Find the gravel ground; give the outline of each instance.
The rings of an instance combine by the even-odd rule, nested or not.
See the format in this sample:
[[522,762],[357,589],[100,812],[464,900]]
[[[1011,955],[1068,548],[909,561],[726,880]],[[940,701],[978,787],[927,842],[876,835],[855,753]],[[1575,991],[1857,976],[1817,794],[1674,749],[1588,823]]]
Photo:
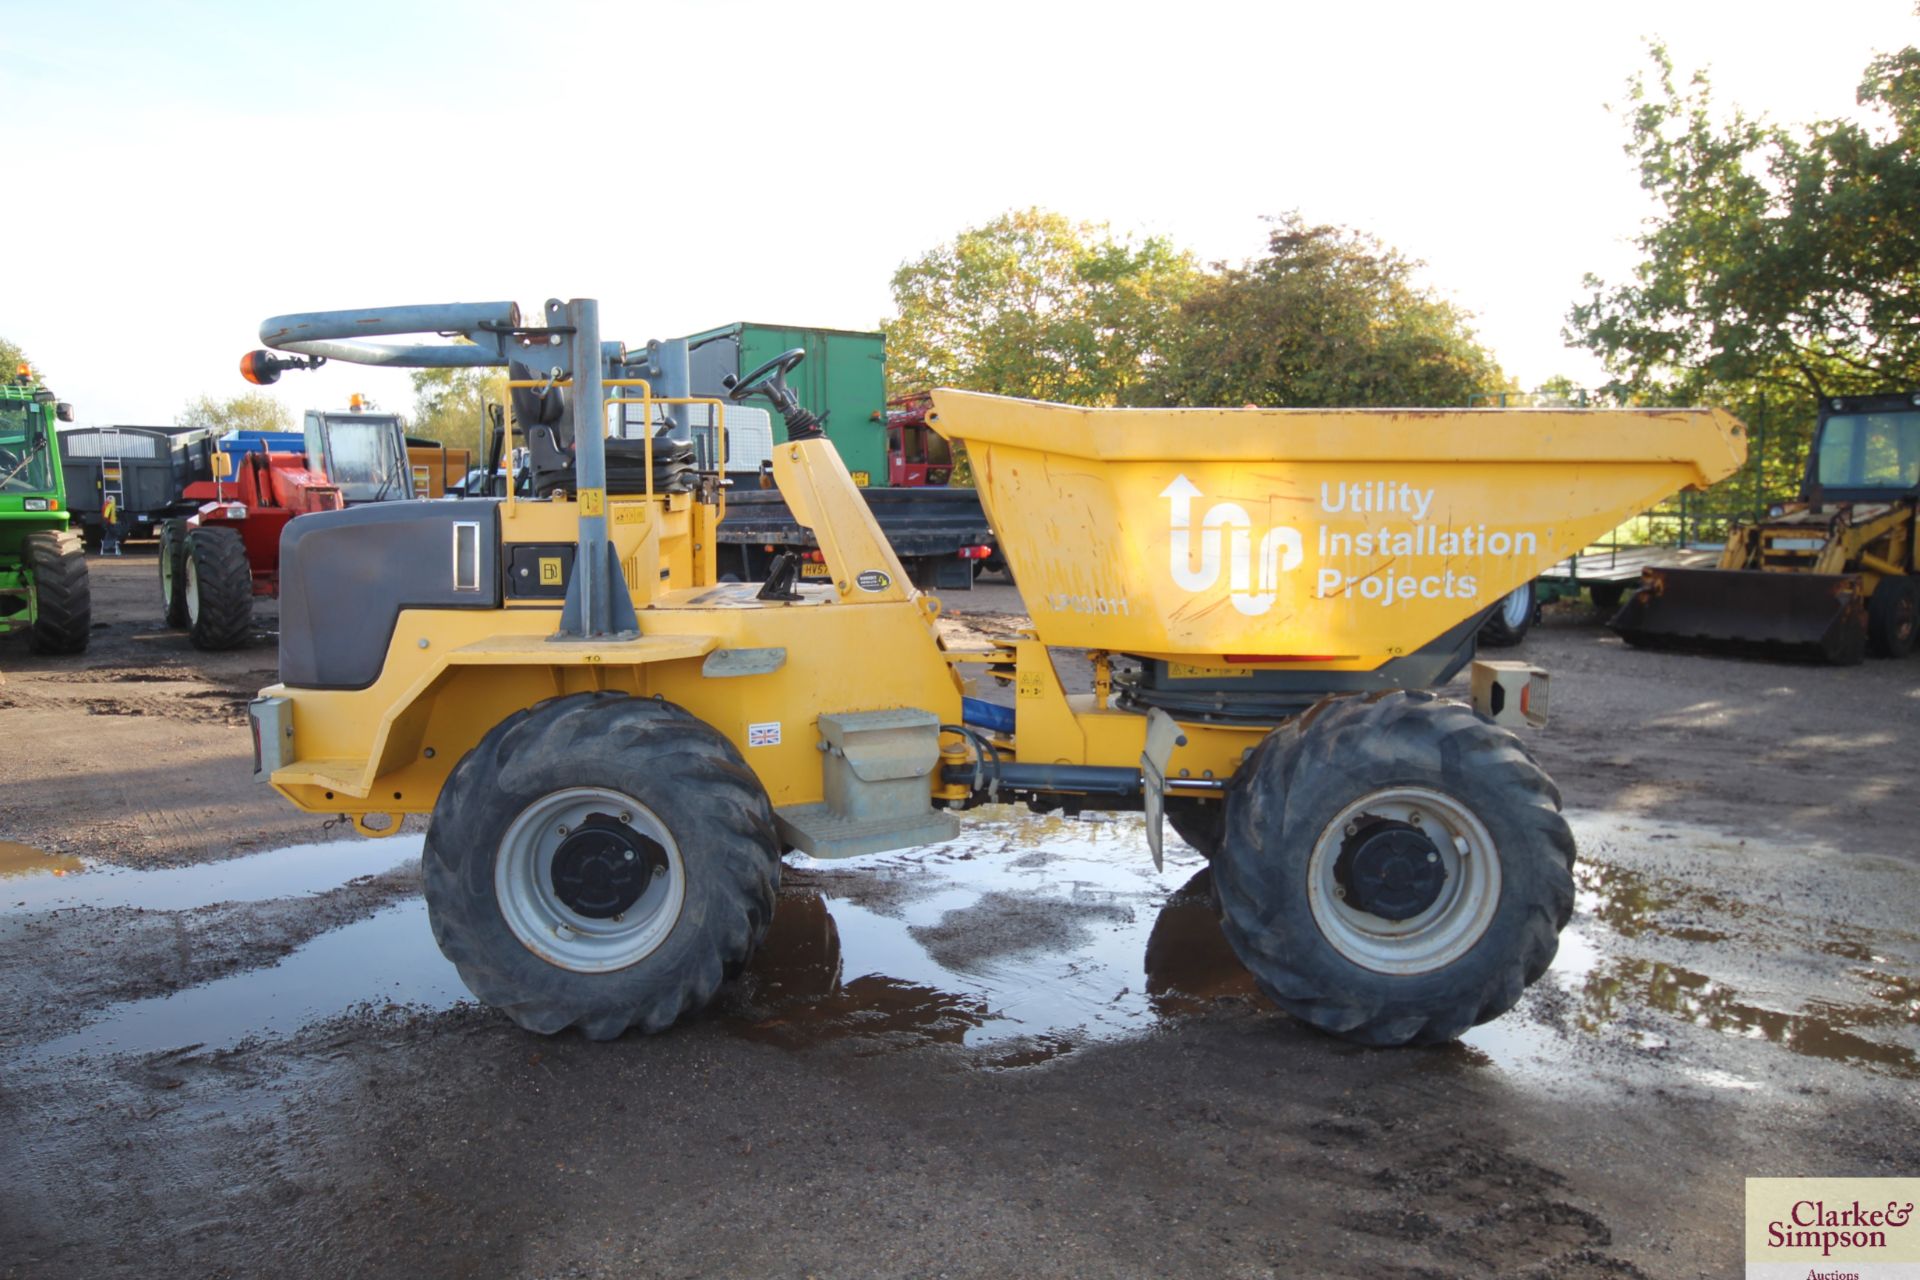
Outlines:
[[[0,731],[31,745],[0,764],[0,1276],[633,1276],[1724,1276],[1740,1269],[1743,1178],[1763,1174],[1911,1174],[1920,1163],[1920,852],[1908,804],[1920,731],[1920,660],[1838,670],[1627,651],[1582,610],[1551,611],[1518,654],[1553,671],[1554,722],[1528,739],[1563,791],[1582,854],[1579,907],[1553,969],[1512,1013],[1443,1049],[1368,1052],[1304,1030],[1263,1002],[1213,926],[1204,861],[1175,841],[1155,873],[1137,815],[1094,821],[977,810],[951,844],[835,865],[793,858],[767,946],[712,1010],[667,1035],[605,1043],[531,1037],[468,1000],[432,945],[418,893],[418,835],[372,843],[294,811],[251,782],[242,701],[273,674],[270,604],[255,645],[206,656],[155,624],[151,557],[95,561],[95,647],[60,664],[0,647]],[[949,602],[964,629],[1002,635],[1023,623],[1017,591],[986,584]]]

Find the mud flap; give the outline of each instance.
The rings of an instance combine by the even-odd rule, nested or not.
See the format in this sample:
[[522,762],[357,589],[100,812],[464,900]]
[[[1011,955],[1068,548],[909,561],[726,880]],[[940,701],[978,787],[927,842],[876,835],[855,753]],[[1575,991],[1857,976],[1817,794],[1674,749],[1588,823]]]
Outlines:
[[1163,822],[1166,792],[1166,770],[1173,748],[1186,745],[1187,739],[1173,719],[1163,710],[1155,708],[1148,710],[1144,749],[1140,758],[1147,836],[1156,871],[1163,870]]
[[1859,575],[1741,570],[1650,568],[1643,571],[1642,582],[1607,625],[1630,644],[1641,647],[1727,652],[1851,664],[1861,661],[1866,640],[1866,600]]

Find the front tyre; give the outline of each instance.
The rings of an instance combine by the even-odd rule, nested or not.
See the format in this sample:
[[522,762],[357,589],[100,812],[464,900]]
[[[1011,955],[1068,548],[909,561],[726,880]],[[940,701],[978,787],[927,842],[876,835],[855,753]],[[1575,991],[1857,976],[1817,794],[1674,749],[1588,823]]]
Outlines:
[[162,522],[158,534],[158,565],[161,607],[166,626],[183,630],[189,623],[185,582],[186,544],[189,531],[184,519],[174,518]]
[[1888,575],[1880,579],[1868,602],[1868,647],[1877,657],[1904,658],[1913,652],[1920,627],[1920,582],[1913,577]]
[[252,624],[252,574],[243,539],[236,530],[222,526],[205,526],[188,531],[184,545],[182,582],[189,639],[193,646],[204,651],[219,651],[241,647],[250,636]]
[[31,574],[35,613],[29,639],[34,652],[52,655],[75,655],[85,651],[91,636],[91,601],[89,576],[81,533],[74,531],[44,531],[28,534],[23,540],[23,557]]
[[1574,843],[1553,785],[1516,738],[1463,706],[1416,691],[1332,700],[1269,736],[1243,768],[1228,799],[1226,836],[1214,866],[1227,936],[1266,994],[1288,1013],[1329,1033],[1370,1045],[1446,1042],[1508,1010],[1549,967],[1572,908]]
[[575,1025],[592,1039],[612,1039],[631,1027],[654,1033],[708,1004],[726,978],[743,967],[767,931],[779,879],[779,846],[768,796],[731,742],[672,703],[595,692],[558,698],[517,714],[498,725],[454,768],[435,806],[423,853],[425,892],[435,939],[474,995],[529,1030],[549,1035]]

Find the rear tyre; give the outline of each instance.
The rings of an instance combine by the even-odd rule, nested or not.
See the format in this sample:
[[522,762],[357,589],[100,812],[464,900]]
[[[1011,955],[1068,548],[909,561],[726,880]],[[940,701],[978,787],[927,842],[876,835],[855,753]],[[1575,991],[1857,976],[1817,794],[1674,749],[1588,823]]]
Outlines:
[[1241,770],[1228,800],[1226,838],[1213,866],[1227,938],[1266,994],[1291,1015],[1332,1034],[1370,1045],[1444,1043],[1506,1011],[1549,966],[1573,905],[1574,840],[1559,810],[1559,793],[1516,738],[1463,706],[1416,691],[1331,700],[1270,735]]
[[1533,622],[1537,609],[1535,582],[1531,580],[1504,596],[1482,625],[1478,637],[1479,643],[1488,647],[1500,648],[1516,646],[1523,641]]
[[612,1039],[632,1027],[652,1034],[710,1003],[725,978],[743,968],[768,930],[780,877],[780,849],[768,795],[732,744],[710,727],[675,705],[609,692],[556,698],[514,715],[494,728],[453,770],[434,808],[423,859],[425,894],[436,941],[474,995],[531,1031],[548,1035],[575,1026],[595,1040]]
[[74,655],[84,652],[90,639],[91,623],[90,585],[82,535],[74,531],[47,531],[28,534],[23,540],[24,559],[31,574],[35,601],[35,619],[29,632],[32,650],[49,655]]
[[1871,651],[1878,656],[1892,658],[1906,657],[1913,651],[1920,626],[1920,585],[1910,576],[1883,576],[1868,603],[1868,640]]
[[169,519],[161,524],[158,533],[158,558],[161,605],[166,626],[178,629],[188,626],[188,616],[185,586],[185,554],[188,531],[184,519]]
[[182,584],[187,627],[191,643],[200,650],[213,651],[237,648],[247,640],[252,626],[252,575],[242,538],[236,530],[217,526],[190,530],[184,542]]

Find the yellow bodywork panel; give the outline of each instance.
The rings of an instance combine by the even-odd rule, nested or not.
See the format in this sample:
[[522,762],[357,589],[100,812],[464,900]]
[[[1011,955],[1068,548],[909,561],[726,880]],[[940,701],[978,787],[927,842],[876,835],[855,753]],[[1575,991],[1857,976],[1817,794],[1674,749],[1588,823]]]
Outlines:
[[[959,682],[939,651],[931,609],[915,594],[831,445],[817,440],[776,450],[775,469],[797,518],[816,524],[834,582],[801,588],[799,602],[759,602],[756,584],[671,585],[655,566],[670,569],[680,554],[712,573],[710,508],[667,500],[660,521],[622,525],[620,499],[610,499],[609,533],[626,564],[642,634],[631,641],[553,639],[561,615],[556,600],[498,610],[412,609],[401,613],[378,681],[362,690],[267,688],[263,694],[293,701],[291,763],[273,773],[271,783],[298,806],[320,812],[369,814],[430,811],[450,769],[497,723],[542,699],[595,689],[665,697],[714,727],[739,747],[777,806],[816,802],[823,792],[817,723],[819,714],[913,707],[932,711],[951,724],[961,719]],[[521,503],[502,527],[506,544],[569,541],[575,531],[573,503]],[[706,659],[718,651],[783,649],[778,667],[763,674],[710,674]]]
[[[716,581],[714,528],[719,518],[713,507],[696,501],[692,494],[678,493],[648,498],[616,495],[606,499],[607,536],[618,551],[627,585],[638,608],[663,591],[708,585]],[[504,502],[500,507],[502,538],[509,556],[514,543],[571,544],[577,539],[580,505],[573,501],[557,500]],[[513,609],[551,609],[552,600],[509,598],[507,607]]]
[[1705,486],[1737,470],[1745,455],[1745,430],[1725,412],[1704,410],[1167,410],[1089,409],[938,390],[932,419],[944,436],[966,444],[983,502],[1043,641],[1210,665],[1236,657],[1334,670],[1369,670],[1434,639],[1635,513],[1681,488]]

